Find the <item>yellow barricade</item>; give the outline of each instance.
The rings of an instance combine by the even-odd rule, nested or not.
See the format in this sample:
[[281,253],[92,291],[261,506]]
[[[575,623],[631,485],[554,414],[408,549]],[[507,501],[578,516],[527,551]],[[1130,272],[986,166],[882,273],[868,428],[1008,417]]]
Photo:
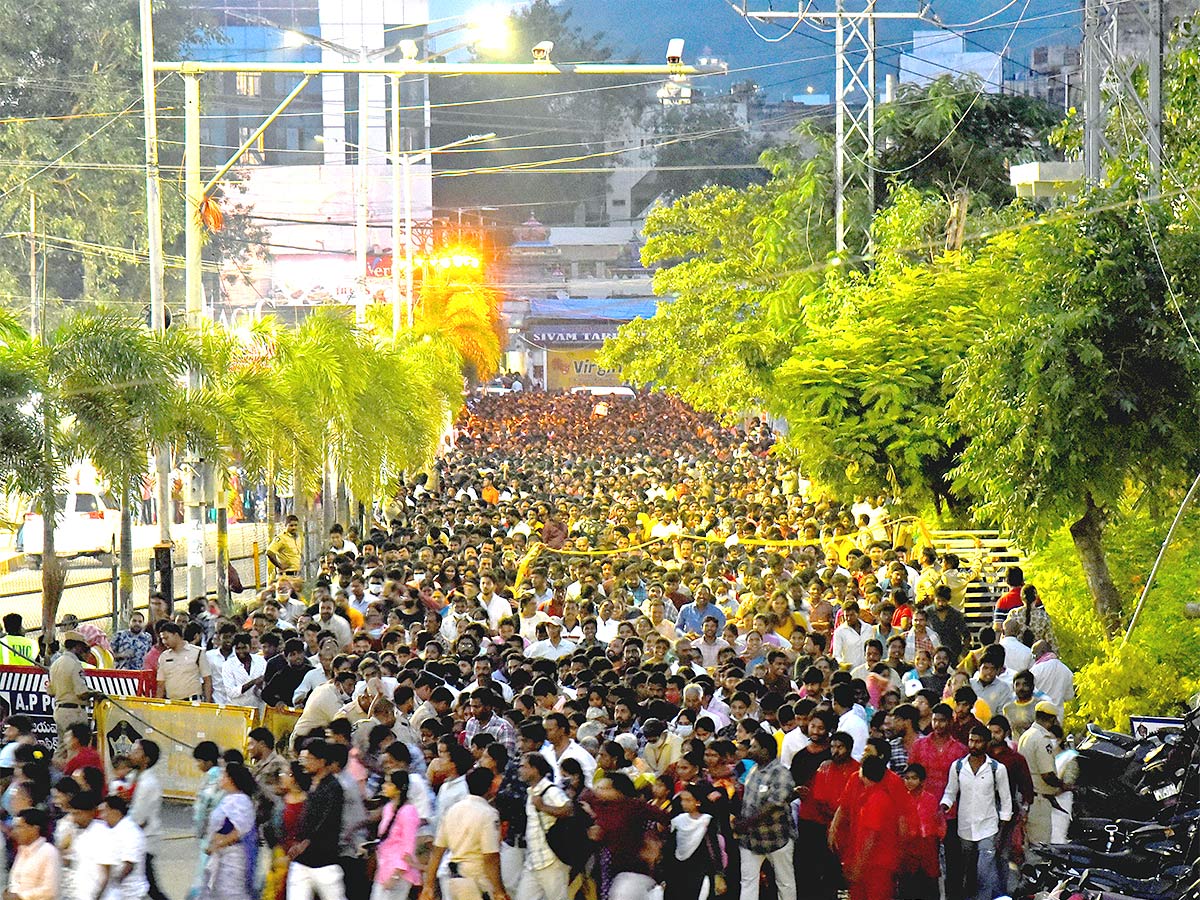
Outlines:
[[135,697],[126,697],[117,701],[105,700],[97,703],[94,712],[101,752],[109,772],[114,758],[129,751],[135,741],[144,738],[155,740],[161,751],[161,759],[154,768],[163,787],[164,797],[193,801],[202,775],[192,755],[193,746],[204,740],[212,740],[222,750],[235,748],[245,752],[248,731],[255,726],[257,711],[252,708]]
[[301,710],[295,709],[278,710],[273,707],[266,707],[263,711],[260,724],[271,732],[275,739],[278,751],[283,753],[289,745],[294,728],[301,715]]

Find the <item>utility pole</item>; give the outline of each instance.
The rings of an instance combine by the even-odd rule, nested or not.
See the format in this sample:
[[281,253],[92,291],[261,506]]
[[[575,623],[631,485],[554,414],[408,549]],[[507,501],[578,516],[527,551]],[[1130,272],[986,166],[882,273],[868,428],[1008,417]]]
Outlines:
[[29,200],[29,271],[30,293],[30,335],[36,338],[40,335],[37,285],[37,277],[38,271],[36,249],[36,196],[31,192]]
[[[150,310],[150,328],[157,332],[166,332],[166,323],[161,188],[159,164],[152,8],[152,0],[139,0],[141,47],[141,68],[144,114]],[[154,449],[155,475],[155,504],[157,508],[159,547],[156,557],[169,571],[173,571],[171,529],[173,510],[171,499],[171,461],[169,447],[161,445]],[[161,586],[173,595],[173,579],[167,578]],[[173,606],[174,596],[165,596],[168,607]]]
[[[401,276],[399,265],[399,247],[401,188],[401,167],[404,173],[403,186],[405,207],[411,210],[410,191],[411,186],[407,177],[408,170],[401,144],[402,132],[400,116],[402,107],[401,89],[402,78],[393,74],[390,78],[392,107],[391,126],[391,184],[392,188],[391,221],[392,246],[390,276],[392,288],[392,328],[393,340],[398,339],[402,326],[402,298],[408,298],[408,292],[402,295]],[[406,260],[412,254],[406,253]],[[411,218],[408,223],[411,229]],[[409,329],[412,323],[407,322]]]
[[[1097,185],[1105,175],[1104,158],[1128,154],[1128,147],[1112,147],[1106,131],[1112,110],[1121,108],[1127,121],[1139,117],[1144,128],[1143,140],[1147,149],[1150,169],[1150,190],[1155,196],[1161,191],[1162,143],[1162,75],[1165,28],[1163,0],[1132,3],[1121,0],[1084,0],[1084,75],[1085,95],[1084,149],[1085,180]],[[1139,91],[1135,77],[1143,63],[1146,67],[1146,97]],[[1146,45],[1143,49],[1139,45],[1144,34]]]
[[[202,272],[202,235],[199,217],[205,194],[201,180],[200,137],[200,72],[186,67],[182,72],[185,89],[185,142],[184,175],[185,197],[185,256],[186,316],[188,329],[195,333],[201,331],[204,315]],[[185,465],[187,521],[187,596],[188,600],[206,597],[202,461],[190,447]],[[201,388],[199,371],[192,369],[189,373],[189,390],[197,391]]]
[[[367,73],[359,73],[357,81],[358,89],[357,112],[357,170],[358,176],[356,214],[356,282],[359,286],[355,295],[356,323],[361,326],[365,323],[367,305],[369,300],[367,281],[369,233],[368,229],[369,213],[369,110],[368,101],[369,79]],[[368,63],[369,55],[366,48],[361,48],[358,59],[361,64]]]
[[[878,0],[854,0],[855,8],[847,9],[847,0],[837,0],[834,12],[822,12],[806,8],[794,12],[769,10],[755,11],[748,10],[748,0],[743,0],[739,14],[746,18],[769,23],[785,21],[823,24],[832,22],[835,30],[836,71],[835,102],[836,127],[835,138],[835,212],[836,246],[839,251],[847,249],[848,207],[856,191],[864,192],[868,213],[874,209],[876,172],[875,116],[877,97],[876,61],[876,23],[881,20],[918,20],[923,18],[923,12],[892,12],[877,10]],[[859,151],[864,155],[861,162],[856,159]]]

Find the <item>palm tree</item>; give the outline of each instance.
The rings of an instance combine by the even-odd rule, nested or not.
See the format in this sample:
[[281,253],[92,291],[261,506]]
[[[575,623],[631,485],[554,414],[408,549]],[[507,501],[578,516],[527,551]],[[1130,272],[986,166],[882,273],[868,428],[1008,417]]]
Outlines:
[[123,313],[99,307],[70,315],[50,333],[34,338],[11,318],[0,318],[0,388],[9,404],[20,402],[17,413],[8,412],[0,424],[12,436],[24,440],[35,436],[39,451],[34,459],[24,453],[0,454],[0,469],[13,483],[39,495],[43,512],[43,633],[48,643],[51,639],[64,576],[54,548],[55,492],[68,462],[89,458],[119,493],[121,507],[119,600],[121,617],[127,617],[132,605],[132,528],[130,508],[134,485],[145,473],[150,451],[156,442],[179,436],[186,403],[182,381],[190,355],[181,335],[157,335],[146,330],[138,320]]

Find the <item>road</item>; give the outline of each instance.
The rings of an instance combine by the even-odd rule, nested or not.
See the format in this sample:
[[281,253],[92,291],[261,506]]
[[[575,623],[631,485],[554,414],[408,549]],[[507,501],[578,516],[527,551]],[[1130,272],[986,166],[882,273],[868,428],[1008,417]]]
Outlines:
[[[60,615],[71,613],[84,620],[112,614],[112,568],[86,556],[67,561],[67,583],[60,609]],[[39,628],[41,620],[41,572],[18,565],[8,574],[0,576],[0,604],[6,612],[22,613],[26,628]],[[255,581],[251,557],[254,542],[258,541],[260,554],[266,549],[268,532],[265,524],[237,523],[229,527],[230,554],[243,585],[252,591]],[[155,526],[139,526],[134,529],[134,566],[136,575],[134,579],[134,607],[145,607],[149,591],[148,568],[153,545],[157,542],[158,532]],[[210,590],[215,587],[216,525],[207,525],[206,530],[206,578]],[[183,548],[184,526],[175,526],[172,531],[177,545],[176,563],[186,563]],[[186,582],[186,568],[180,565],[175,568],[175,587],[178,596]],[[266,560],[260,555],[262,579],[267,577]]]
[[162,815],[163,837],[161,850],[156,858],[155,869],[160,887],[169,900],[185,900],[196,871],[199,848],[199,843],[192,830],[192,807],[190,803],[166,800],[163,804]]

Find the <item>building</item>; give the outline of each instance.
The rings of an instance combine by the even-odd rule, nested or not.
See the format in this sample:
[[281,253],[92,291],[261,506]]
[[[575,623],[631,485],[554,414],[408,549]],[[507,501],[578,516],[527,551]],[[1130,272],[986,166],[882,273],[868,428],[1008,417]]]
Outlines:
[[1070,44],[1035,46],[1031,54],[1031,61],[1029,69],[1005,80],[1005,92],[1012,94],[1040,99],[1064,111],[1082,104],[1083,92],[1082,51],[1078,45]]
[[631,225],[600,227],[546,227],[532,216],[515,230],[505,265],[495,272],[496,283],[505,296],[503,314],[510,336],[506,368],[526,374],[533,382],[553,390],[573,387],[620,384],[620,373],[604,370],[594,360],[605,339],[615,335],[619,325],[637,316],[652,317],[658,303],[652,292],[651,271],[641,265],[639,231]]
[[[358,272],[355,222],[357,207],[360,150],[367,154],[368,256],[374,260],[390,256],[392,207],[391,124],[393,104],[391,80],[385,76],[366,77],[367,132],[361,143],[358,126],[359,78],[327,73],[315,79],[243,157],[227,179],[226,206],[244,206],[253,224],[264,231],[271,258],[227,267],[223,277],[206,282],[206,292],[218,318],[260,314],[286,307],[352,302],[360,290],[383,300],[390,291],[389,270],[374,263]],[[190,49],[194,59],[338,63],[370,52],[373,58],[398,57],[401,38],[423,41],[429,14],[427,0],[193,0],[213,15],[223,39]],[[201,132],[206,166],[224,163],[300,80],[300,76],[248,72],[204,75],[201,92],[203,122]],[[401,149],[409,153],[429,147],[428,94],[425,78],[412,77],[401,81]],[[418,236],[428,236],[432,217],[432,172],[427,158],[414,160],[400,192],[410,192]]]
[[966,38],[943,30],[919,30],[913,32],[911,52],[900,54],[899,65],[899,82],[925,85],[943,76],[963,77],[973,75],[979,78],[987,92],[998,93],[1002,90],[1004,81],[1003,59],[1000,54],[985,50],[967,50]]

